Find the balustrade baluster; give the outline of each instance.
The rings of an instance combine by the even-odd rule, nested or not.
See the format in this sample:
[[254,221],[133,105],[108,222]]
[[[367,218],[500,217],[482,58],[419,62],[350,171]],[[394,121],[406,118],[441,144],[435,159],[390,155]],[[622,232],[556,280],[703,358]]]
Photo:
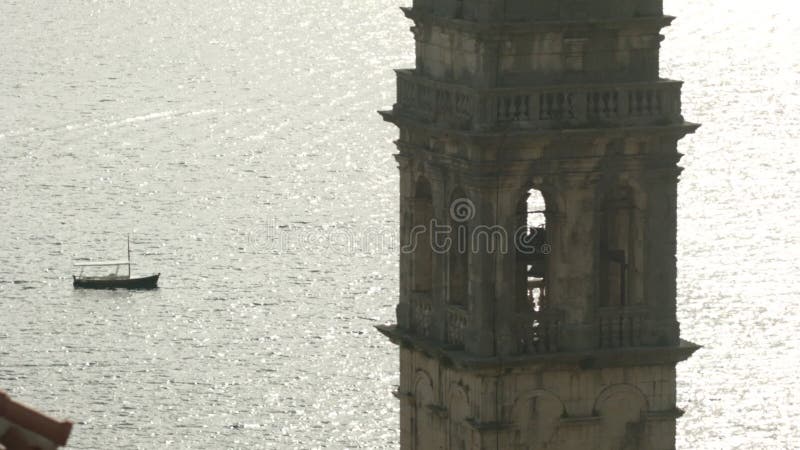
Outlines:
[[539,120],[543,121],[548,119],[545,111],[545,107],[547,94],[543,93],[544,94],[540,94],[538,103],[539,105]]
[[530,120],[530,96],[526,95],[524,95],[521,99],[523,113],[522,118],[525,122]]
[[663,104],[662,99],[663,91],[661,90],[657,90],[659,91],[655,91],[655,109],[654,113],[660,116],[663,112]]
[[636,105],[635,97],[635,93],[631,91],[629,91],[626,96],[628,100],[628,109],[627,113],[629,117],[633,117],[636,115],[635,112],[635,103]]
[[632,316],[632,340],[631,345],[636,346],[641,345],[641,317],[637,316]]
[[612,115],[616,117],[617,116],[619,111],[618,106],[618,102],[619,96],[617,92],[612,92],[610,93],[611,97],[611,104],[612,102],[611,111]]
[[628,314],[621,313],[620,318],[621,325],[620,330],[620,346],[624,347],[631,345],[631,328],[631,318]]

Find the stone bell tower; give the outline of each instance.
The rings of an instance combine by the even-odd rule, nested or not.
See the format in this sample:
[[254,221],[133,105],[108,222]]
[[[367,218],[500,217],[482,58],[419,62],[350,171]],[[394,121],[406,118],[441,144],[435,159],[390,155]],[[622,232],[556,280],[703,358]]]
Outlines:
[[485,449],[666,450],[675,448],[676,419],[683,413],[676,406],[676,364],[688,358],[698,347],[681,339],[676,314],[676,205],[680,138],[698,128],[681,117],[681,82],[659,78],[660,30],[674,19],[662,13],[662,0],[417,0],[403,12],[415,24],[416,68],[397,71],[397,103],[382,115],[400,129],[397,158],[401,175],[401,283],[396,325],[377,327],[400,347],[401,449]]

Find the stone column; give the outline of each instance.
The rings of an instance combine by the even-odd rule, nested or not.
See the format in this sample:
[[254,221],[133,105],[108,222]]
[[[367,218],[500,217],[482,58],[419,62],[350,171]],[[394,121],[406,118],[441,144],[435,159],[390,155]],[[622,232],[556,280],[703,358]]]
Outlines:
[[596,294],[596,271],[594,255],[597,251],[595,227],[595,194],[589,179],[583,175],[566,175],[561,177],[559,189],[562,209],[558,214],[559,220],[552,228],[557,228],[551,241],[552,249],[550,261],[553,266],[550,270],[549,292],[551,305],[566,312],[565,323],[559,341],[563,350],[574,350],[592,348],[594,344],[594,328],[590,322]]
[[[439,243],[435,242],[435,238],[432,234],[430,241],[434,249],[432,257],[432,286],[430,294],[433,309],[432,314],[432,337],[440,341],[446,340],[447,303],[448,269],[448,254],[437,247]],[[436,232],[436,227],[440,227],[449,223],[449,204],[446,174],[440,167],[432,164],[426,164],[425,169],[429,179],[431,186],[433,216],[434,220],[429,226],[435,228],[430,231]]]
[[517,257],[514,247],[514,236],[518,226],[518,206],[524,191],[523,183],[514,183],[517,179],[506,177],[505,184],[496,191],[497,214],[493,221],[495,225],[493,232],[496,239],[493,257],[495,264],[495,306],[497,311],[495,319],[495,327],[498,356],[518,354],[520,352],[519,311],[518,304],[520,300],[520,282],[526,283],[527,279],[521,280]]
[[647,187],[648,206],[646,221],[645,254],[645,265],[650,269],[645,272],[645,298],[651,312],[650,320],[652,325],[649,345],[676,345],[679,341],[678,337],[679,327],[676,316],[676,300],[677,290],[676,286],[677,268],[676,254],[677,248],[677,175],[680,170],[676,167],[650,171],[650,182]]
[[401,250],[399,266],[400,271],[399,276],[399,301],[396,309],[397,323],[400,328],[409,329],[411,325],[411,286],[412,260],[413,254],[402,249],[407,249],[410,244],[410,235],[413,222],[413,215],[414,180],[409,157],[402,155],[396,155],[400,173],[400,214],[399,241]]
[[[496,316],[498,309],[495,285],[496,281],[495,261],[485,245],[480,248],[471,248],[470,281],[470,302],[471,310],[469,314],[467,350],[479,356],[493,356],[496,351]],[[472,188],[469,192],[470,198],[475,207],[475,215],[470,224],[470,234],[474,235],[478,227],[490,227],[495,224],[496,210],[496,188],[489,186],[480,186]]]

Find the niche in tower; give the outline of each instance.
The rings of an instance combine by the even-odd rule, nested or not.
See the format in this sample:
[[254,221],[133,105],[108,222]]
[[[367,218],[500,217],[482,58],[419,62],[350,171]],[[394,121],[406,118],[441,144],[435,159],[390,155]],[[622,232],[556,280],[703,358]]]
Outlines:
[[414,242],[412,264],[412,291],[430,293],[432,286],[432,270],[433,253],[431,239],[431,232],[433,217],[433,210],[431,188],[430,184],[424,177],[420,177],[416,183],[413,204],[413,226],[412,230]]

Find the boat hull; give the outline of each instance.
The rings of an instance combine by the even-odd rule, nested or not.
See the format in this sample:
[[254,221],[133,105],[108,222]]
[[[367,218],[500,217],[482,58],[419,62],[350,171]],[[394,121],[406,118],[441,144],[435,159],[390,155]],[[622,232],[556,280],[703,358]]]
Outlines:
[[73,276],[73,286],[77,289],[156,289],[160,274],[138,278],[116,279],[101,279],[81,278]]

